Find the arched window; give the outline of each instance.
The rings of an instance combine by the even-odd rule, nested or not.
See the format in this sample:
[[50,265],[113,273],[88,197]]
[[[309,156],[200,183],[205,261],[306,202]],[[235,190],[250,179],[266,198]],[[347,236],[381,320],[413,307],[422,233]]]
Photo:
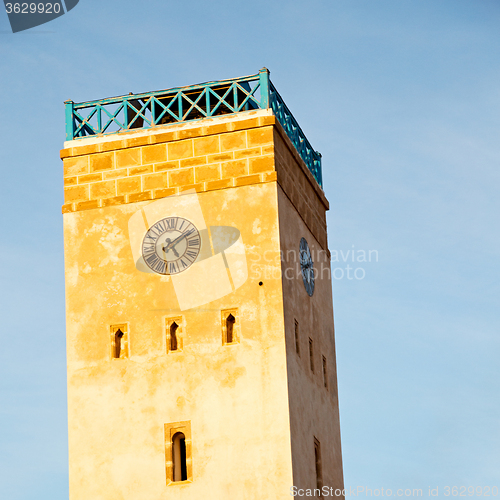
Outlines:
[[192,468],[192,452],[191,421],[181,421],[183,422],[164,423],[164,431],[166,482],[166,486],[174,485],[188,481],[192,481],[193,477]]
[[127,359],[129,356],[129,339],[128,324],[116,324],[114,325],[110,325],[110,329],[111,359]]
[[183,317],[172,317],[170,318],[165,318],[165,335],[166,345],[165,343],[167,353],[178,353],[182,351],[183,347]]
[[185,436],[182,432],[178,432],[173,435],[172,441],[172,453],[173,475],[172,480],[175,482],[188,480],[187,479],[186,446],[185,440]]
[[315,463],[316,475],[316,486],[321,492],[323,485],[322,471],[321,454],[320,444],[319,442],[315,437],[314,440]]
[[310,337],[309,340],[309,349],[310,367],[311,370],[314,374],[314,358],[313,345],[313,341]]
[[175,351],[178,349],[177,330],[179,326],[175,321],[171,323],[170,330],[170,351]]
[[114,357],[119,359],[121,354],[122,345],[121,344],[123,336],[124,335],[120,328],[115,333],[115,340],[114,338],[115,350]]
[[226,319],[226,343],[233,343],[234,341],[234,326],[236,321],[235,317],[231,314],[229,314]]
[[297,320],[295,320],[295,327],[294,331],[295,337],[295,348],[296,352],[300,357],[300,352],[299,333],[299,325]]
[[324,355],[322,358],[323,374],[323,378],[324,386],[327,390],[328,388],[328,380],[327,365],[327,361]]
[[227,309],[221,311],[221,319],[222,341],[222,345],[229,345],[236,344],[240,342],[240,326],[238,313],[238,309]]

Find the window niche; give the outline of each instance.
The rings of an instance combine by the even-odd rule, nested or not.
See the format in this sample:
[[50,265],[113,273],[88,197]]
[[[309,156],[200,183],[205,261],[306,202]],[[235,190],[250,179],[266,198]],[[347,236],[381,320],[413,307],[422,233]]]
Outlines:
[[166,469],[166,481],[167,485],[173,485],[192,480],[192,458],[191,429],[190,421],[172,423],[164,424],[165,447]]
[[314,358],[313,341],[310,337],[309,340],[309,354],[310,369],[314,374]]
[[316,488],[321,491],[323,486],[322,468],[321,455],[321,451],[320,442],[314,437],[314,454],[315,460],[316,482]]
[[298,356],[300,357],[300,352],[299,333],[299,324],[297,320],[295,320],[294,323],[294,334],[295,346],[295,350]]
[[323,376],[323,380],[324,386],[328,391],[328,376],[327,365],[327,361],[325,356],[322,356],[322,362]]
[[222,345],[228,345],[235,344],[239,342],[239,319],[237,309],[233,309],[229,310],[223,310],[221,313],[222,337]]
[[178,352],[182,351],[183,343],[183,317],[177,317],[175,318],[167,318],[165,323],[166,329],[166,349],[167,353],[171,353]]
[[129,347],[128,328],[128,324],[121,324],[117,325],[110,325],[110,336],[111,358],[114,359],[127,359],[129,356]]

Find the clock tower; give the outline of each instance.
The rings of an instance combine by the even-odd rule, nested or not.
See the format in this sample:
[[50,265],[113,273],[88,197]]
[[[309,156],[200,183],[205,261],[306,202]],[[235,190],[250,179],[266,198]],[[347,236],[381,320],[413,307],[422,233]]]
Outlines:
[[65,203],[63,207],[66,289],[70,500],[277,499],[313,492],[313,496],[342,496],[343,482],[337,388],[331,278],[326,223],[327,200],[322,188],[321,157],[312,147],[270,79],[265,67],[257,75],[81,103],[66,102],[66,140],[63,151]]

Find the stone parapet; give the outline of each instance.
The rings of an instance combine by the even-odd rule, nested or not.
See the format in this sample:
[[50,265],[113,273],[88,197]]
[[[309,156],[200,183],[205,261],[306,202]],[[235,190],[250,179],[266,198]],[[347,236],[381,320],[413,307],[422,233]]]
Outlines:
[[64,181],[65,201],[63,213],[101,207],[113,204],[129,203],[163,197],[186,190],[208,191],[254,183],[276,181],[273,150],[273,134],[274,116],[264,116],[231,122],[206,124],[199,127],[160,133],[150,131],[148,135],[63,149],[60,153],[64,163]]
[[329,204],[324,194],[279,123],[274,116],[261,111],[248,113],[231,120],[228,116],[219,119],[201,120],[196,126],[182,127],[169,126],[124,134],[118,141],[116,135],[70,141],[61,152],[64,165],[64,185],[65,201],[61,212],[66,213],[150,200],[158,199],[191,189],[202,192],[277,181],[323,248],[327,248],[326,229],[326,213]]

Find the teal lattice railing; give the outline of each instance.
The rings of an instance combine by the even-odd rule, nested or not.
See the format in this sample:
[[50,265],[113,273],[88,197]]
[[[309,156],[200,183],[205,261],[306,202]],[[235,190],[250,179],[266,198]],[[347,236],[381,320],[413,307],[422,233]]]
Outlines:
[[145,129],[167,124],[191,121],[205,118],[255,109],[266,109],[271,108],[300,155],[320,186],[322,186],[321,155],[313,149],[297,122],[270,80],[268,70],[264,68],[257,74],[233,79],[209,82],[202,84],[139,94],[135,94],[79,103],[66,100],[66,139],[70,140],[115,133],[137,129]]

